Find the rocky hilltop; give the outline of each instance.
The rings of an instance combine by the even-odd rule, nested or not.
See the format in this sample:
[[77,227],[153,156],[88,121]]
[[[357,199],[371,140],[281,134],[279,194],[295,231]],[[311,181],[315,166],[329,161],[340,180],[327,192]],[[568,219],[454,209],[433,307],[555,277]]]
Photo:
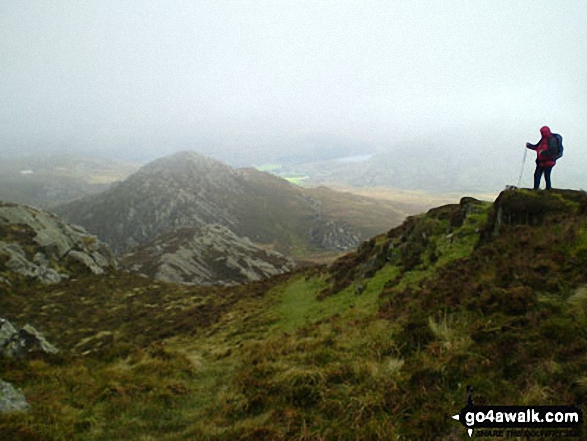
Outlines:
[[79,227],[66,224],[53,214],[27,206],[0,202],[0,282],[8,284],[21,277],[38,280],[44,283],[55,283],[84,271],[100,274],[117,266],[117,261],[107,246]]
[[[364,208],[366,199],[344,193],[319,191],[297,187],[280,178],[252,169],[236,169],[193,152],[182,152],[155,161],[143,167],[124,181],[101,193],[55,208],[57,212],[73,223],[80,224],[112,246],[119,253],[154,239],[157,235],[183,227],[202,227],[209,224],[216,224],[226,227],[239,236],[247,237],[255,243],[269,245],[276,250],[290,255],[311,250],[348,250],[358,245],[364,238],[385,230],[400,221],[401,215],[388,204],[371,202],[373,211],[356,213]],[[329,197],[337,201],[337,213]]]
[[201,285],[218,284],[230,285],[253,281],[290,271],[295,267],[293,261],[276,252],[263,249],[245,238],[239,237],[227,228],[220,225],[212,224],[197,228],[183,228],[157,236],[152,242],[139,247],[123,257],[121,261],[122,265],[130,270],[169,282],[188,283]]

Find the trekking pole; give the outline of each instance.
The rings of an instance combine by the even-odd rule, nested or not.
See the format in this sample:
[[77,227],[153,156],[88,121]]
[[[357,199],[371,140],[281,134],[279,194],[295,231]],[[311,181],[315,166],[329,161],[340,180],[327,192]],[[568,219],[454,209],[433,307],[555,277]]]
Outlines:
[[524,153],[522,165],[520,173],[517,187],[519,188],[521,184],[525,164],[526,160],[527,154],[528,149],[526,147],[524,150]]

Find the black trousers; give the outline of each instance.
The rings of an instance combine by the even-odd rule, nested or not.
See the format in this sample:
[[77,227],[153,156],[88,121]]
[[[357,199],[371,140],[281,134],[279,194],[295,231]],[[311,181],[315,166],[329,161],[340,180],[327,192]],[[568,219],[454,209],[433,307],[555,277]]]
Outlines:
[[551,176],[552,166],[548,167],[541,166],[537,163],[536,168],[534,175],[534,188],[535,190],[539,189],[542,175],[543,173],[545,178],[546,184],[546,190],[551,189]]

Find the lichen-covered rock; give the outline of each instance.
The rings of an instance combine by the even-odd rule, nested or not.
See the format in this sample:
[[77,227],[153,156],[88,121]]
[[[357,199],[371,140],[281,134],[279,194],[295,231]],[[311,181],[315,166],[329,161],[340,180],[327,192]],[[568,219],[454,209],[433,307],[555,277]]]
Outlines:
[[24,395],[21,390],[17,389],[10,383],[0,380],[0,414],[3,414],[17,412],[26,412],[30,407],[26,401]]
[[0,275],[9,282],[12,274],[39,280],[44,283],[55,283],[75,275],[80,267],[95,274],[101,274],[107,269],[117,267],[117,262],[109,248],[79,227],[66,224],[53,214],[25,206],[0,202]]
[[331,250],[338,250],[342,251],[351,249],[356,247],[362,242],[362,236],[351,226],[342,222],[326,221],[318,219],[314,227],[310,232],[310,239],[311,243],[320,248]]
[[24,342],[24,347],[28,353],[37,352],[42,352],[50,354],[55,354],[60,351],[53,345],[47,341],[43,334],[38,331],[32,326],[30,324],[26,324],[19,332],[20,337]]

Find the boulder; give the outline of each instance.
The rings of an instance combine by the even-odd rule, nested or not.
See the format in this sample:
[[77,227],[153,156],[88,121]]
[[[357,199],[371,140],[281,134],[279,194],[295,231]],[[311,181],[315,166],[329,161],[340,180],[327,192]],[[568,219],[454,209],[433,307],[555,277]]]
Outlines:
[[21,390],[17,389],[10,383],[0,380],[0,414],[3,414],[17,412],[27,412],[30,406],[26,401],[24,395]]
[[57,348],[46,340],[44,336],[32,326],[28,324],[18,331],[8,320],[0,318],[0,357],[13,358],[11,357],[21,358],[29,354],[36,353],[41,353],[54,354],[58,352]]

